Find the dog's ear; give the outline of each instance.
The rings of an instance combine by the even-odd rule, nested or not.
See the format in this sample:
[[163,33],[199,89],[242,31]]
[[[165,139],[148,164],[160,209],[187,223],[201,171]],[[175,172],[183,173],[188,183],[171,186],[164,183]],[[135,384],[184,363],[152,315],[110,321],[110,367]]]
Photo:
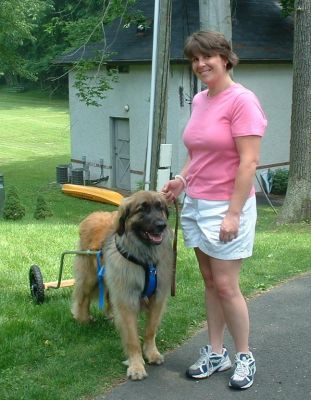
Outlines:
[[125,232],[125,227],[126,219],[127,219],[129,215],[130,209],[129,205],[127,201],[124,201],[119,207],[119,212],[116,230],[116,233],[120,236],[124,234]]

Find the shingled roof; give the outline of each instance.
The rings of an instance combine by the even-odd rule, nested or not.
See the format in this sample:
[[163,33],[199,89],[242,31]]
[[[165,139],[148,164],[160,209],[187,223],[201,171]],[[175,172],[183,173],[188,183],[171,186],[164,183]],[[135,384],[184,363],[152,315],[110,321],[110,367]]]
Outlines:
[[281,9],[278,1],[272,0],[233,0],[232,4],[236,4],[236,8],[232,10],[232,39],[234,48],[241,60],[250,61],[291,61],[293,52],[293,22],[291,17],[284,18],[281,13]]
[[[241,62],[280,61],[291,61],[293,44],[293,23],[290,17],[284,18],[281,14],[281,10],[277,1],[269,0],[232,0],[232,36],[233,46],[240,58]],[[105,28],[105,41],[88,45],[75,51],[59,57],[55,62],[60,63],[72,63],[81,59],[92,60],[98,52],[106,48],[110,53],[109,61],[113,63],[145,63],[151,61],[152,53],[152,26],[143,32],[137,32],[137,26],[124,27],[122,21],[117,20]],[[171,62],[184,62],[183,49],[184,41],[189,34],[199,29],[199,0],[172,0],[171,52]],[[143,12],[144,16],[152,22],[154,14],[154,0],[138,0],[135,7]]]

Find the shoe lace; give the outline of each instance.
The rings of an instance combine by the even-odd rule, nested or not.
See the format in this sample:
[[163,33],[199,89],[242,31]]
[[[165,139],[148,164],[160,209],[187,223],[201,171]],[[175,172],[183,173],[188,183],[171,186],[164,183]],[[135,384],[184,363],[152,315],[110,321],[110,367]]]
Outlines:
[[239,360],[237,360],[236,363],[236,368],[234,374],[234,375],[238,375],[239,377],[243,377],[247,375],[248,375],[249,370],[247,361]]
[[199,368],[203,363],[205,364],[208,358],[208,354],[204,348],[203,348],[201,349],[200,350],[200,356],[198,360],[197,360],[193,366],[195,368]]

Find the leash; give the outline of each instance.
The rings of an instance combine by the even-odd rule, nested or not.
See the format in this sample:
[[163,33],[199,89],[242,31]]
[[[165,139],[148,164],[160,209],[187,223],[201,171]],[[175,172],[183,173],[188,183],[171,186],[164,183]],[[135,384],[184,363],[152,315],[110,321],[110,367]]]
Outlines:
[[176,199],[174,202],[176,216],[175,219],[174,239],[173,242],[173,263],[172,276],[171,291],[171,295],[173,298],[176,294],[176,280],[177,260],[177,245],[178,237],[179,217],[178,202]]

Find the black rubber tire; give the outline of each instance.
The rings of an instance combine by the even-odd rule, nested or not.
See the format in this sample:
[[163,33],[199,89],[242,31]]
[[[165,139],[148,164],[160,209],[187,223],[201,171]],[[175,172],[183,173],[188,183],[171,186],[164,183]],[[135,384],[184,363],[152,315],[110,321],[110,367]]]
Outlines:
[[29,280],[31,295],[35,303],[40,304],[44,302],[44,289],[43,277],[40,270],[39,266],[35,265],[31,265],[29,272]]

